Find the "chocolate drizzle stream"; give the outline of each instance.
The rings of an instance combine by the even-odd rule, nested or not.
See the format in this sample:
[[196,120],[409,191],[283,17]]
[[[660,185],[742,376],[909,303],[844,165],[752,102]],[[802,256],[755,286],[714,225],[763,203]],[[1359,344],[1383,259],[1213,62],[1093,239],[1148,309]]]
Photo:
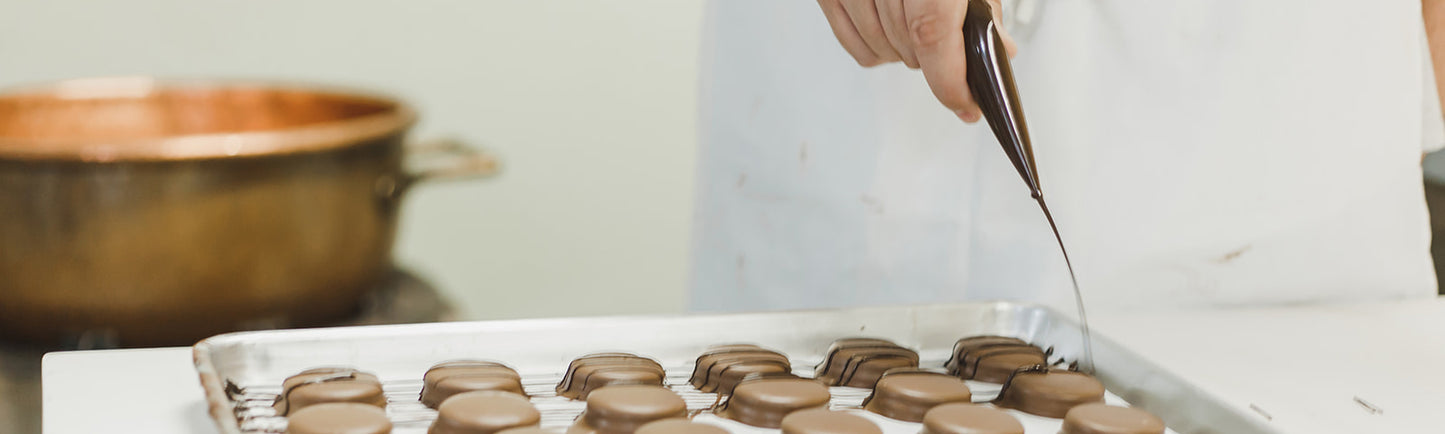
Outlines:
[[1082,294],[1079,284],[1066,248],[1050,211],[1041,194],[1036,198],[1051,228],[1059,246],[1067,267],[1073,288],[1083,341],[1083,372],[1093,374],[1094,370],[1091,336]]
[[1003,149],[1028,186],[1032,197],[1036,199],[1047,220],[1059,245],[1069,271],[1080,321],[1083,350],[1083,370],[1091,374],[1094,368],[1091,341],[1082,294],[1072,264],[1057,226],[1042,194],[1027,127],[1006,50],[992,20],[991,6],[984,0],[970,0],[962,30],[965,38],[965,53],[968,85],[984,116]]

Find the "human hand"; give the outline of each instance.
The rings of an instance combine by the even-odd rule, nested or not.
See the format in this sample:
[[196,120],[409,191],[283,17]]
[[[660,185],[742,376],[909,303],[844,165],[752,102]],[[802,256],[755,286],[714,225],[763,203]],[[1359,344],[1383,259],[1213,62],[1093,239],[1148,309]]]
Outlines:
[[[964,39],[962,29],[969,0],[818,0],[838,41],[861,66],[868,67],[900,61],[910,68],[921,69],[937,100],[966,122],[977,122],[982,114],[967,85]],[[1016,53],[1015,41],[999,26],[998,30],[1010,58]],[[994,23],[1001,23],[999,0],[987,0],[991,7]]]

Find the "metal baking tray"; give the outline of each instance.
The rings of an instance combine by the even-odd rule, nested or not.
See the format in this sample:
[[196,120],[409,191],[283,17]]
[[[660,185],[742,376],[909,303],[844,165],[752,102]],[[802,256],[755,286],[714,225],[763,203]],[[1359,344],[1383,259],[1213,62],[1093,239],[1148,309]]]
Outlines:
[[[1069,318],[1049,308],[1009,302],[971,303],[731,314],[539,319],[442,323],[229,333],[209,338],[194,345],[195,362],[211,416],[224,434],[284,432],[285,420],[272,412],[269,405],[286,377],[317,366],[347,366],[374,373],[381,379],[389,400],[387,411],[399,433],[424,433],[436,413],[417,402],[423,372],[438,362],[460,359],[487,359],[505,362],[522,373],[524,386],[543,415],[543,426],[561,432],[586,405],[556,396],[551,390],[572,358],[595,352],[624,351],[655,358],[667,369],[669,386],[683,395],[690,409],[703,411],[714,404],[717,396],[693,390],[687,383],[695,358],[709,346],[724,343],[756,343],[790,355],[798,372],[809,376],[833,339],[862,336],[886,338],[919,351],[923,367],[941,367],[957,338],[985,334],[1014,336],[1053,350],[1053,356],[1065,363],[1076,360],[1081,351],[1079,326]],[[1220,401],[1102,335],[1094,335],[1093,352],[1097,375],[1110,392],[1109,401],[1144,408],[1164,419],[1172,431],[1180,433],[1275,433],[1261,419]],[[868,415],[891,433],[916,433],[919,428],[857,410],[869,390],[835,386],[832,407]],[[1055,434],[1059,421],[1016,413],[1031,433]],[[777,432],[747,427],[705,414],[697,420],[719,424],[733,432]],[[996,394],[998,386],[971,382],[976,402]]]

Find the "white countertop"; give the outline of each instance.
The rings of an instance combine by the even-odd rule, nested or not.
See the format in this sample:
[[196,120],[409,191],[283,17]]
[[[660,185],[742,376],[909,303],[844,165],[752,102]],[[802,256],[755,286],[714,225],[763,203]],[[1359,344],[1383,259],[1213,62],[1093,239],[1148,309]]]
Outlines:
[[[1445,298],[1388,303],[1098,316],[1090,324],[1100,333],[1170,369],[1192,383],[1242,409],[1256,408],[1270,416],[1270,424],[1290,433],[1435,433],[1444,431],[1439,413],[1445,402],[1445,308]],[[44,432],[55,434],[108,432],[122,426],[126,432],[171,433],[215,432],[207,413],[189,348],[63,352],[46,354],[42,365]],[[1358,397],[1382,411],[1375,413],[1355,401]]]

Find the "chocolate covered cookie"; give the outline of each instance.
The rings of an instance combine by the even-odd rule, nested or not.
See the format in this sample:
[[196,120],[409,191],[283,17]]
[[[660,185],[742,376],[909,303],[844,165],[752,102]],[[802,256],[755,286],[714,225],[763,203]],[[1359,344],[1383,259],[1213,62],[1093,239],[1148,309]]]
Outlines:
[[782,419],[781,426],[782,434],[884,434],[880,427],[863,417],[842,412],[829,410],[824,408],[795,411]]
[[1146,411],[1137,408],[1113,406],[1099,403],[1077,405],[1069,410],[1064,418],[1061,434],[1163,434],[1166,428],[1162,420]]
[[556,388],[558,395],[576,399],[587,399],[591,392],[605,386],[635,384],[664,386],[666,373],[661,365],[655,360],[626,353],[600,353],[577,358],[570,364],[567,372]]
[[829,385],[868,388],[872,388],[885,372],[892,369],[918,367],[919,356],[915,351],[897,345],[889,341],[872,338],[849,338],[836,340],[830,347],[825,360],[815,369],[815,377]]
[[1005,411],[986,406],[967,403],[952,403],[940,405],[928,411],[923,418],[923,429],[920,434],[1025,434],[1024,427],[1016,418]]
[[659,420],[686,417],[686,405],[682,398],[675,393],[663,387],[647,385],[617,385],[600,389],[592,393],[586,403],[586,409],[568,430],[566,434],[631,434],[644,425]]
[[1068,411],[1076,406],[1090,403],[1103,402],[1105,389],[1099,381],[1088,374],[1056,368],[1034,367],[1017,370],[1003,385],[995,402],[1000,407],[1011,408],[1035,415],[1054,418],[1063,418]]
[[831,395],[826,386],[816,381],[798,378],[764,378],[746,380],[737,386],[731,396],[725,403],[720,412],[724,417],[749,425],[767,428],[779,428],[783,418],[795,411],[814,408],[823,408],[828,405]]
[[277,397],[273,405],[278,415],[285,416],[292,412],[311,405],[325,403],[346,402],[366,404],[384,408],[387,403],[380,381],[375,375],[348,368],[327,367],[308,369],[283,381],[282,391]]
[[465,360],[440,363],[430,368],[424,375],[420,401],[428,407],[434,409],[450,396],[465,392],[476,391],[501,391],[525,394],[521,381],[521,377],[514,369],[497,362],[474,360]]
[[458,394],[446,399],[438,408],[437,417],[428,430],[428,434],[492,434],[512,428],[535,427],[539,425],[541,416],[539,412],[524,395],[510,392],[496,391],[473,391]]
[[873,392],[864,403],[864,409],[894,419],[911,422],[921,422],[927,412],[936,406],[949,403],[971,403],[971,392],[965,382],[957,378],[946,374],[919,370],[889,371],[878,382]]
[[389,434],[393,426],[383,409],[373,405],[354,403],[322,403],[297,409],[288,417],[286,434]]

